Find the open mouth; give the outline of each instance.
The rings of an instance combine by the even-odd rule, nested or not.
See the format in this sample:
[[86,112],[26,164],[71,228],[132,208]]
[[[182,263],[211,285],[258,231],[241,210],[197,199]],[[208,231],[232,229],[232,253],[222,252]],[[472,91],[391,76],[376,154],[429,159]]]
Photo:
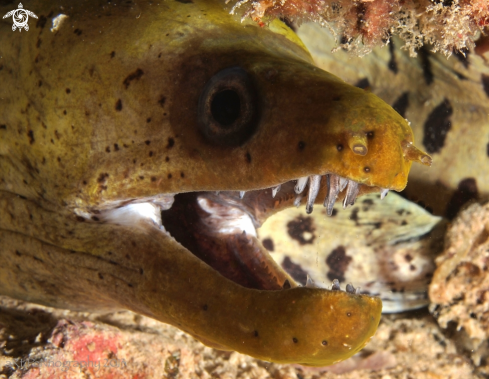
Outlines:
[[[175,194],[173,203],[169,209],[164,210],[154,202],[132,204],[113,210],[104,211],[100,216],[106,220],[116,220],[120,223],[125,218],[148,218],[193,254],[206,263],[225,277],[244,287],[262,290],[279,290],[300,286],[293,278],[293,273],[289,273],[276,263],[257,237],[257,230],[269,216],[290,207],[305,205],[307,214],[312,212],[314,204],[319,203],[325,207],[327,214],[331,216],[336,200],[342,200],[344,208],[353,204],[359,194],[378,191],[379,187],[370,187],[334,174],[327,174],[304,177],[270,188],[246,192],[242,191],[199,192]],[[339,282],[335,280],[330,288],[335,291],[340,289]],[[351,293],[357,292],[352,285],[347,285],[346,290]],[[307,281],[307,286],[316,286],[311,278]],[[387,193],[388,189],[381,189],[382,199]]]

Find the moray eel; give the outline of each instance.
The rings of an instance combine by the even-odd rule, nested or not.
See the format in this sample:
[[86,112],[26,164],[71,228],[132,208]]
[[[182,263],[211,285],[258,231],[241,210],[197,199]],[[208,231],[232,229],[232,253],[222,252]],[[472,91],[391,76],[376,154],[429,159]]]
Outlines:
[[413,160],[428,164],[432,159],[413,145],[413,133],[403,118],[376,96],[351,86],[336,77],[315,67],[307,50],[293,32],[277,20],[264,27],[238,22],[219,1],[124,2],[115,4],[93,0],[80,2],[31,1],[29,9],[39,17],[27,32],[18,33],[11,30],[11,19],[1,23],[0,100],[0,292],[9,296],[56,307],[97,311],[128,309],[176,326],[211,346],[234,350],[268,361],[320,366],[334,363],[357,353],[374,334],[380,319],[381,300],[357,293],[351,285],[343,292],[336,281],[331,290],[300,286],[275,264],[255,237],[255,228],[271,214],[300,202],[307,190],[307,209],[310,213],[315,202],[324,202],[329,211],[337,198],[350,205],[360,193],[403,189]]

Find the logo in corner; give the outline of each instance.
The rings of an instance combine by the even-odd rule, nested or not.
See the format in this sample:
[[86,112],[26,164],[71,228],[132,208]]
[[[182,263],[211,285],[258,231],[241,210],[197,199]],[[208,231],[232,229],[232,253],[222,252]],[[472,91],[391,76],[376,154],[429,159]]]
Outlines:
[[3,16],[3,19],[12,16],[14,25],[13,23],[12,30],[15,31],[18,27],[20,33],[23,27],[27,31],[29,30],[28,21],[29,16],[33,17],[37,19],[38,17],[32,12],[28,10],[23,9],[22,3],[19,3],[18,8],[9,12]]

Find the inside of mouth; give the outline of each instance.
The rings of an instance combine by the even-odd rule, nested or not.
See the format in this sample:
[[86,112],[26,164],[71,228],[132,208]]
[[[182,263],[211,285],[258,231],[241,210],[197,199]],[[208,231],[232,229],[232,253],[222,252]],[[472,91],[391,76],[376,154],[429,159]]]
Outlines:
[[[307,214],[313,212],[313,205],[318,202],[325,206],[327,215],[331,215],[336,200],[342,200],[344,207],[352,205],[359,194],[378,191],[378,187],[369,187],[332,174],[306,177],[284,183],[277,187],[246,192],[238,191],[204,192],[177,194],[171,208],[161,212],[161,221],[164,228],[172,237],[196,256],[227,278],[247,288],[263,290],[280,290],[300,285],[293,277],[293,272],[288,272],[273,260],[268,251],[258,239],[256,230],[271,215],[292,206],[305,206]],[[339,289],[338,284],[333,284],[331,289]],[[307,284],[314,287],[313,281],[309,280]]]

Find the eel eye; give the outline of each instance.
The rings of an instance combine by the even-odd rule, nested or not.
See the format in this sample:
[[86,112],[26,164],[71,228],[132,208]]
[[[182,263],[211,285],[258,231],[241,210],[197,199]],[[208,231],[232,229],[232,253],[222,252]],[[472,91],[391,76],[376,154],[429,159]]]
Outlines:
[[252,82],[248,74],[241,67],[231,67],[223,70],[216,74],[207,82],[199,99],[198,109],[199,125],[201,131],[207,140],[215,144],[227,146],[237,146],[242,144],[251,137],[256,128],[258,114],[256,93]]

